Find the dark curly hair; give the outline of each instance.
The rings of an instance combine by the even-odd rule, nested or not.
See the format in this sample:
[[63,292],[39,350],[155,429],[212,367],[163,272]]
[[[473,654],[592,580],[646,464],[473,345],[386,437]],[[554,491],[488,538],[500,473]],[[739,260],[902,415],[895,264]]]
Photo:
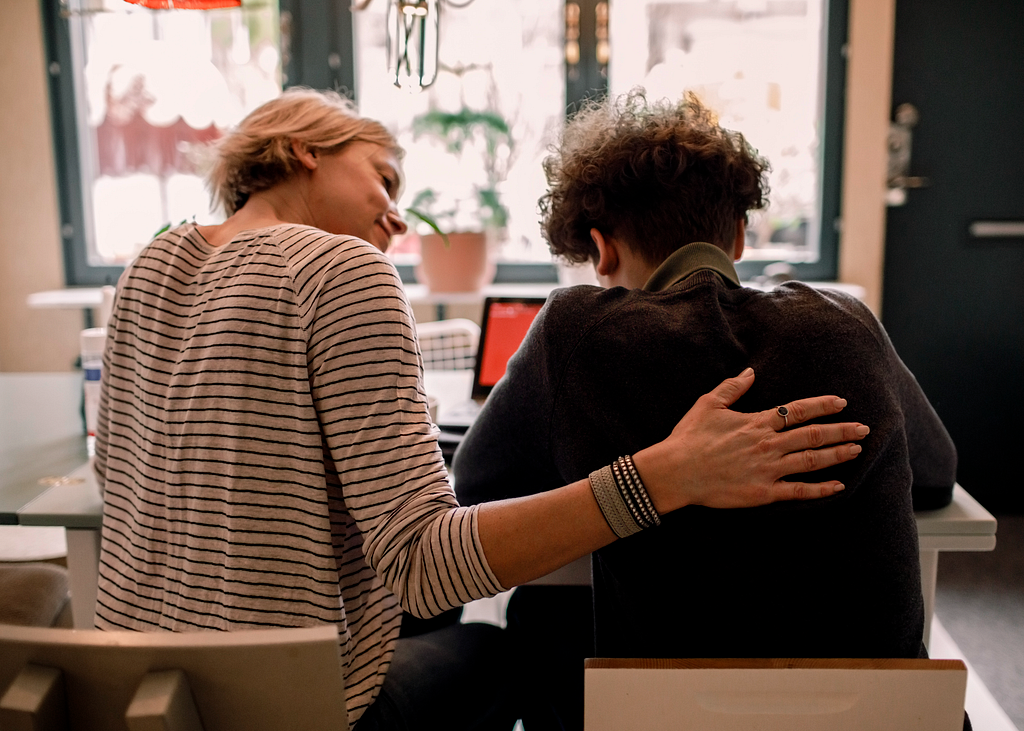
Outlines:
[[640,87],[617,99],[587,103],[567,124],[559,147],[543,162],[549,190],[540,200],[543,231],[552,253],[576,264],[596,260],[599,254],[589,232],[593,228],[622,240],[648,263],[656,266],[683,245],[701,240],[727,249],[735,238],[737,220],[746,220],[747,212],[767,206],[767,165],[740,133],[720,128],[715,114],[690,92],[678,102],[649,102]]

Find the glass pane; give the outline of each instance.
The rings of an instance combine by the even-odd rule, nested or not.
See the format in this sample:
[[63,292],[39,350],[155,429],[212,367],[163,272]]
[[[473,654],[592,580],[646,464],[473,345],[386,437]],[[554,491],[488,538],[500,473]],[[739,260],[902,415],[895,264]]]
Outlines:
[[[486,217],[491,212],[484,195],[493,182],[501,203],[507,208],[507,225],[496,234],[501,242],[499,258],[505,261],[551,261],[546,244],[539,233],[537,201],[546,188],[540,161],[564,122],[563,0],[477,0],[464,8],[443,2],[440,21],[439,72],[433,85],[416,93],[394,87],[394,75],[387,71],[386,2],[373,2],[367,10],[354,12],[356,88],[361,113],[381,120],[396,134],[406,153],[406,185],[400,202],[403,211],[419,197],[419,207],[443,218],[447,227],[479,230],[480,208]],[[511,145],[499,140],[490,156],[483,135],[470,133],[461,155],[453,155],[440,137],[416,133],[413,121],[432,110],[455,115],[465,110],[465,120],[481,112],[493,112],[505,121],[511,133]],[[397,263],[417,263],[420,245],[416,233],[396,242],[390,252]],[[424,190],[433,190],[434,203],[422,205]],[[431,231],[422,223],[420,233]]]
[[769,209],[751,216],[744,260],[782,260],[792,262],[813,262],[819,260],[820,184],[820,144],[823,119],[823,78],[824,0],[704,0],[673,2],[638,0],[628,3],[611,3],[612,60],[609,76],[610,93],[620,94],[639,84],[646,88],[649,98],[677,98],[690,89],[719,114],[722,126],[738,130],[771,162]]
[[193,218],[204,223],[217,222],[201,177],[202,148],[258,105],[280,94],[281,82],[277,4],[263,1],[248,7],[207,11],[191,10],[153,11],[118,0],[77,0],[69,4],[78,134],[89,264],[103,266],[127,263],[160,227]]

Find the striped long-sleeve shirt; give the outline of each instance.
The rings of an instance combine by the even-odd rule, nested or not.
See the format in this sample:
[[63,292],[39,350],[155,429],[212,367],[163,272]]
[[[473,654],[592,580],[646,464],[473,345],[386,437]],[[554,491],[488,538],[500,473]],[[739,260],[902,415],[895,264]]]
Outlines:
[[211,247],[190,224],[164,234],[149,245],[122,276],[108,329],[95,466],[105,493],[96,626],[140,630],[238,629],[336,623],[346,681],[349,718],[353,725],[375,697],[386,673],[400,625],[400,605],[423,617],[502,590],[485,560],[478,537],[475,508],[458,508],[425,406],[419,353],[410,309],[393,265],[369,243],[291,224],[244,233],[223,247]]

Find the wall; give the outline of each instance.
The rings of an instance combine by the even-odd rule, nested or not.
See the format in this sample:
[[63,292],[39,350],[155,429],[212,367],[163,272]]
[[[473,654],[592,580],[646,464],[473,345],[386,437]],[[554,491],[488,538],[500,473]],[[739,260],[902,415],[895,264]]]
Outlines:
[[886,217],[885,197],[886,191],[887,141],[890,114],[895,5],[896,0],[850,0],[849,15],[846,108],[844,131],[842,222],[839,264],[839,280],[862,285],[866,291],[865,301],[877,316],[881,316]]
[[[82,313],[76,310],[29,310],[24,301],[30,292],[63,287],[62,259],[44,55],[38,0],[4,0],[4,30],[0,53],[0,168],[5,172],[0,178],[0,372],[70,370],[77,353],[77,332],[82,326]],[[868,303],[876,313],[880,313],[885,221],[885,154],[891,89],[892,22],[895,0],[850,0],[850,38],[843,183],[843,228],[839,278],[865,287]]]
[[64,283],[58,209],[39,0],[4,0],[0,55],[0,259],[0,372],[71,371],[78,349],[78,333],[83,323],[82,312],[75,310],[30,310],[25,303],[27,295],[36,291],[61,288]]

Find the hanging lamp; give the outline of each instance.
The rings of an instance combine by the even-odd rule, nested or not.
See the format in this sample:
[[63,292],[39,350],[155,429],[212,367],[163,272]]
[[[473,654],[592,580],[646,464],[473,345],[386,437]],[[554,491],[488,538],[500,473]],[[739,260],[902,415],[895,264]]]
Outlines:
[[430,86],[436,80],[438,65],[440,14],[440,0],[391,0],[388,7],[387,20],[387,48],[388,70],[394,77],[395,86],[412,91],[418,91]]

